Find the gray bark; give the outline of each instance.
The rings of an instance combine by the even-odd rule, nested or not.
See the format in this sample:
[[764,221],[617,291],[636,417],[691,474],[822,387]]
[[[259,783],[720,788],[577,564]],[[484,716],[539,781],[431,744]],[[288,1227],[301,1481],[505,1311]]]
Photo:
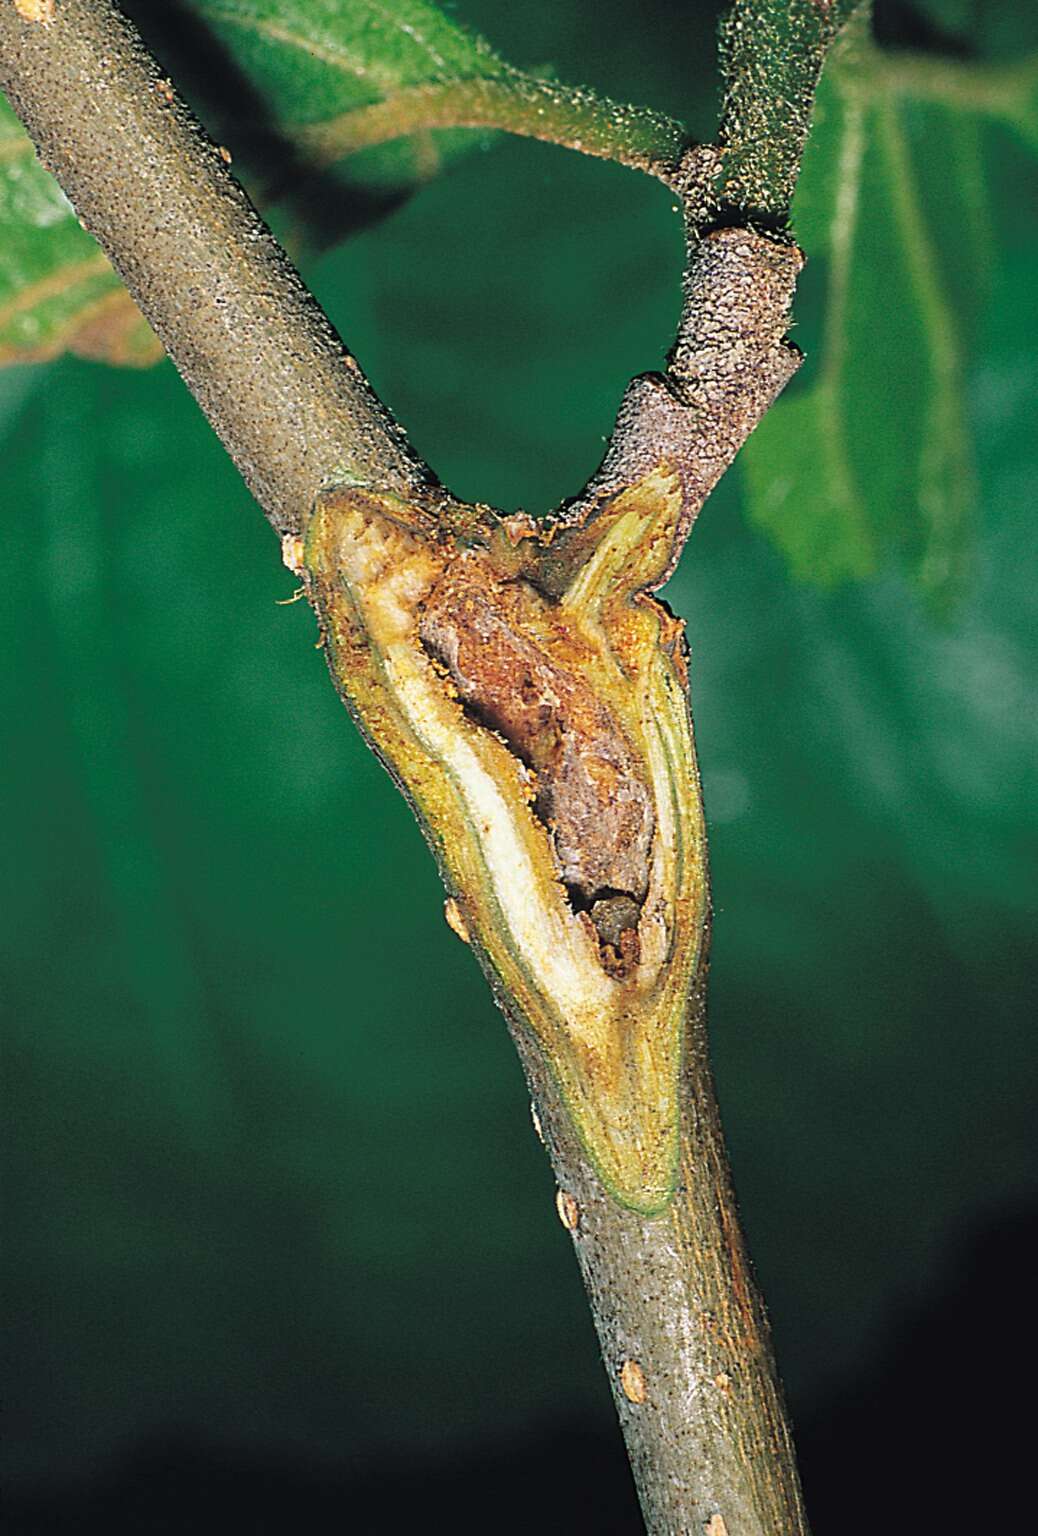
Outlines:
[[746,1255],[732,1188],[707,1050],[704,972],[690,1006],[685,1062],[679,1185],[673,1201],[661,1215],[649,1219],[618,1207],[592,1171],[536,1049],[513,1029],[531,1088],[535,1115],[559,1185],[558,1215],[572,1234],[649,1536],[808,1536],[788,1417],[773,1355],[765,1310]]

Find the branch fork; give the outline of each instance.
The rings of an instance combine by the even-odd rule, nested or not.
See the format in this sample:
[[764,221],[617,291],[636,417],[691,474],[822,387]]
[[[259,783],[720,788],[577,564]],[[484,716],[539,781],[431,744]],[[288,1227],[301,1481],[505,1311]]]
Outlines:
[[603,463],[584,491],[544,523],[455,501],[417,458],[229,173],[111,0],[61,0],[43,27],[0,0],[0,84],[190,385],[276,529],[317,613],[334,684],[413,806],[447,883],[450,926],[472,945],[512,1029],[559,1185],[558,1212],[577,1250],[649,1529],[657,1536],[726,1527],[732,1536],[800,1536],[806,1528],[767,1327],[742,1249],[710,1075],[703,1018],[709,925],[705,831],[688,698],[683,626],[654,594],[671,573],[701,505],[800,360],[785,338],[800,252],[745,226],[708,229],[719,151],[690,150],[668,184],[685,198],[691,232],[683,321],[666,370],[631,382]]
[[547,524],[457,503],[441,490],[406,499],[356,484],[327,489],[317,498],[297,563],[319,619],[334,682],[368,739],[407,794],[439,863],[450,901],[514,1027],[530,1035],[549,1065],[592,1164],[617,1201],[646,1215],[663,1209],[675,1187],[679,1134],[679,1082],[687,996],[705,954],[708,900],[703,815],[689,710],[683,624],[652,596],[671,572],[700,507],[742,442],[797,365],[798,355],[784,340],[800,254],[750,231],[724,229],[701,241],[693,258],[686,313],[667,374],[641,376],[627,390],[606,460],[583,494]]

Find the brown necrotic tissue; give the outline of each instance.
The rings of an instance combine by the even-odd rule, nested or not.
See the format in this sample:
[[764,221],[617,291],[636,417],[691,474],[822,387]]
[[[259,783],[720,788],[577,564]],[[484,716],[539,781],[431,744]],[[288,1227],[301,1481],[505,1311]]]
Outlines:
[[524,581],[498,581],[477,555],[454,560],[425,603],[419,630],[423,645],[443,665],[468,711],[482,725],[498,733],[535,778],[534,810],[550,831],[562,880],[577,911],[588,911],[604,943],[619,947],[622,933],[635,927],[647,891],[654,818],[652,799],[636,757],[617,718],[573,667],[577,645],[553,606]]

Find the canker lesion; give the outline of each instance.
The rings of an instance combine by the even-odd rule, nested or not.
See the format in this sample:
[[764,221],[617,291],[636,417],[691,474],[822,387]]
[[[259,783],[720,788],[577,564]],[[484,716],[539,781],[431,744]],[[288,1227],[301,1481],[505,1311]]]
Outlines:
[[665,462],[596,508],[596,528],[572,517],[548,526],[426,496],[409,501],[357,487],[332,487],[318,499],[305,538],[304,581],[319,617],[334,678],[357,720],[410,799],[443,873],[456,927],[464,932],[515,1028],[537,1042],[603,1182],[616,1198],[645,1213],[663,1209],[676,1178],[678,1080],[685,1002],[705,933],[706,894],[702,826],[679,624],[650,594],[662,579],[682,507],[681,477]]
[[447,886],[451,924],[468,939],[524,1049],[535,1041],[603,1184],[613,1197],[648,1217],[664,1209],[678,1182],[680,1081],[689,998],[704,964],[709,927],[705,831],[688,700],[683,625],[653,596],[666,581],[702,502],[798,363],[784,337],[800,253],[750,231],[725,228],[706,236],[694,252],[679,335],[665,373],[636,378],[625,392],[608,454],[585,490],[544,523],[462,503],[431,482],[405,496],[352,483],[329,487],[319,495],[306,525],[303,556],[289,549],[318,615],[327,657],[342,696],[416,811]]
[[550,602],[525,580],[499,580],[486,554],[470,551],[454,559],[423,604],[418,623],[420,642],[441,667],[471,719],[499,735],[531,775],[532,809],[547,830],[559,877],[574,912],[594,930],[603,969],[619,979],[634,969],[639,959],[638,922],[649,887],[652,846],[656,823],[652,795],[636,752],[616,715],[573,666],[560,659],[559,651],[578,661],[582,642]]

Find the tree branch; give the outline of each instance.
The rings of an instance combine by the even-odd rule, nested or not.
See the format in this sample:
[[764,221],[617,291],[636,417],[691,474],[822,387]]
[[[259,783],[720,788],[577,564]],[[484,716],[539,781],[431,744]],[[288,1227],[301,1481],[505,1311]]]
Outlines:
[[768,1323],[744,1248],[709,1063],[703,966],[690,1001],[683,1073],[678,1188],[663,1214],[651,1219],[616,1206],[594,1174],[541,1057],[520,1045],[532,1090],[537,1124],[551,1156],[559,1187],[558,1215],[570,1233],[581,1268],[649,1536],[808,1536],[790,1429],[772,1351]]
[[[709,920],[703,815],[687,701],[682,625],[650,595],[669,574],[702,502],[798,363],[784,336],[800,255],[788,242],[730,226],[709,232],[717,152],[688,150],[674,170],[692,232],[683,321],[667,371],[630,385],[605,462],[583,494],[547,526],[456,504],[420,464],[210,145],[109,0],[0,0],[0,81],[56,175],[124,278],[274,524],[317,612],[337,688],[414,806],[447,882],[452,927],[472,944],[515,1036],[559,1186],[558,1210],[575,1243],[652,1536],[802,1536],[806,1524],[764,1317],[739,1234],[707,1056],[704,1009]],[[746,145],[741,186],[753,208],[779,207],[789,175],[765,198],[756,195],[769,176]]]
[[810,123],[815,90],[828,49],[851,13],[867,8],[870,0],[735,0],[721,29],[721,60],[727,82],[721,128],[721,144],[726,148],[718,192],[721,205],[764,227],[782,227],[786,224]]

